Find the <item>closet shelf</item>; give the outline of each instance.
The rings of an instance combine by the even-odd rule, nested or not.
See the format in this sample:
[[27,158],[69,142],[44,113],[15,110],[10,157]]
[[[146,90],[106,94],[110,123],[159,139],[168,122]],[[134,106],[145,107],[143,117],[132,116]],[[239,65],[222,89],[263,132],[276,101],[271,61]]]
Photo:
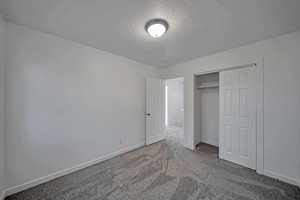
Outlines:
[[197,86],[197,89],[210,88],[214,88],[219,87],[219,82],[217,81],[213,81],[215,82],[211,82],[201,83],[201,85]]

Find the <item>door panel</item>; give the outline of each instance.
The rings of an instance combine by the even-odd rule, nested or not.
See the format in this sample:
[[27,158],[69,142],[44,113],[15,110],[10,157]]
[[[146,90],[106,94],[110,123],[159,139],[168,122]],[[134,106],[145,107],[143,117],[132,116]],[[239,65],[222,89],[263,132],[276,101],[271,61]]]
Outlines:
[[[220,82],[222,86],[223,86],[221,91],[220,89],[220,115],[222,118],[220,117],[220,135],[224,136],[220,138],[220,145],[219,143],[220,151],[220,158],[224,158],[225,157],[229,159],[229,160],[233,160],[234,146],[234,112],[233,108],[234,102],[234,95],[233,97],[234,91],[234,77],[232,72],[227,72],[220,76]],[[222,123],[221,124],[221,119],[222,119]]]
[[232,116],[232,89],[225,89],[224,94],[224,107],[225,105],[224,110],[225,108],[224,112],[225,116],[230,116],[228,117]]
[[[256,68],[254,67],[250,67],[220,72],[220,145],[220,158],[231,161],[244,166],[254,169],[256,169],[256,76],[255,78]],[[228,127],[230,127],[230,132]],[[231,138],[229,139],[229,134]]]
[[148,78],[147,81],[146,85],[147,89],[146,94],[146,113],[146,144],[148,145],[159,141],[164,139],[165,137],[165,81],[161,79]]
[[241,157],[247,158],[248,156],[248,141],[247,143],[248,139],[248,129],[246,128],[240,128],[239,135],[240,140],[239,145],[239,152]]
[[243,88],[239,90],[239,109],[240,117],[248,117],[248,101],[247,103],[248,95],[248,89],[244,88]]
[[233,150],[232,145],[232,126],[230,125],[225,125],[225,130],[226,144],[225,143],[226,149],[226,153],[231,154],[232,154],[232,148]]

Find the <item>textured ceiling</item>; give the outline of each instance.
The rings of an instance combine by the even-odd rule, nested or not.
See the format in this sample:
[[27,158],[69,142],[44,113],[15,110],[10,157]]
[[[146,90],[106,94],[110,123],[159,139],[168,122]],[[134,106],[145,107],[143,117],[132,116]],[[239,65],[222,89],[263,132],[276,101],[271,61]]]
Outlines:
[[[0,0],[0,13],[8,20],[15,23],[25,25],[41,31],[50,33],[103,50],[151,65],[159,67],[169,66],[198,57],[204,56],[257,41],[298,30],[300,26],[300,0]],[[170,29],[162,38],[156,39],[150,38],[144,30],[145,21],[157,17],[166,19],[170,25]]]

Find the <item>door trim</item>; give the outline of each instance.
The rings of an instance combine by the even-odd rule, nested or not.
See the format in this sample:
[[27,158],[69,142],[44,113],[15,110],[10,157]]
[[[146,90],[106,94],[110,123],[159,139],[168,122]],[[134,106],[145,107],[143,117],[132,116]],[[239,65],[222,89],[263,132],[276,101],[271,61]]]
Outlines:
[[[194,77],[198,75],[224,71],[239,68],[247,67],[251,65],[255,65],[257,70],[256,71],[257,83],[256,94],[257,92],[256,99],[257,101],[256,124],[256,169],[257,173],[262,174],[264,174],[264,120],[264,66],[264,58],[262,57],[261,59],[253,60],[245,63],[241,63],[235,64],[228,66],[215,67],[211,70],[205,70],[194,73]],[[195,135],[195,131],[193,131],[193,138]],[[195,84],[194,87],[195,89]],[[195,145],[194,143],[193,146]]]

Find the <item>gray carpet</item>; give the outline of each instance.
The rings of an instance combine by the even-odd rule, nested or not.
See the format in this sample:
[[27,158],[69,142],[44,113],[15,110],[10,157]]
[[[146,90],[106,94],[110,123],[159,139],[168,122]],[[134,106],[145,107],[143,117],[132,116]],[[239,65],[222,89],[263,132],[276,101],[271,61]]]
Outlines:
[[8,197],[7,200],[99,200],[209,200],[300,200],[300,192],[297,187],[257,174],[253,171],[225,161],[218,160],[216,152],[203,146],[196,151],[191,151],[184,148],[174,140],[154,144],[120,156],[85,169]]

